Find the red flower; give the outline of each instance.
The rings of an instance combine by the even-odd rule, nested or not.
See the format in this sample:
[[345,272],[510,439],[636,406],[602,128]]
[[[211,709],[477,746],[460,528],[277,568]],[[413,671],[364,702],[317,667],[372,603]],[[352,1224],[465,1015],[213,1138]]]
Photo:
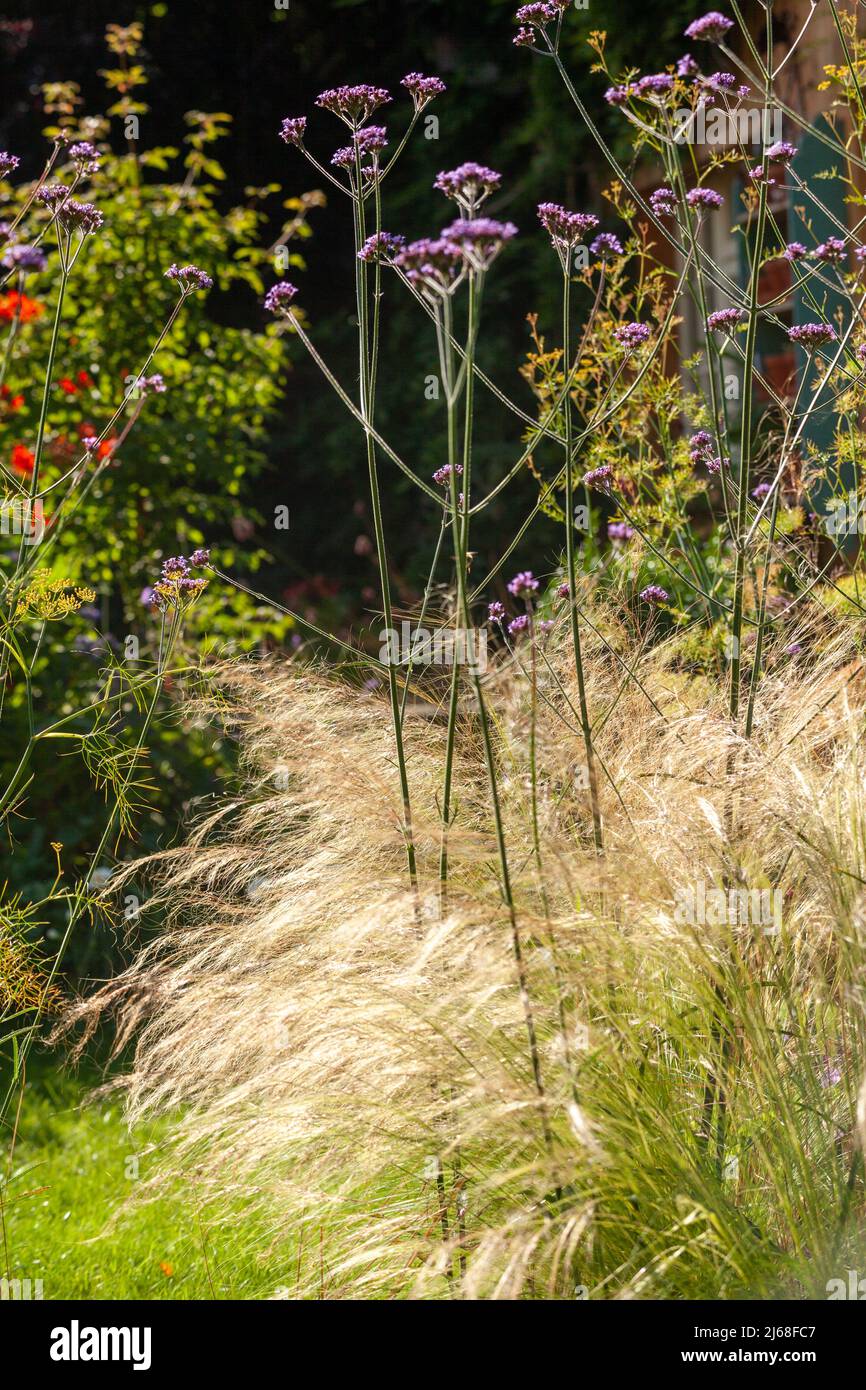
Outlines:
[[59,380],[57,384],[67,395],[76,395],[78,389],[73,381],[69,377],[64,377]]
[[11,459],[11,466],[13,470],[26,476],[32,475],[35,463],[35,455],[22,444],[17,444],[13,447]]
[[103,441],[99,446],[97,452],[98,458],[103,459],[108,458],[112,454],[117,443],[117,437],[112,437]]
[[77,374],[76,380],[82,388],[91,388],[94,382],[86,370],[80,370]]
[[44,311],[44,306],[40,303],[17,291],[11,291],[0,296],[0,320],[11,321],[17,317],[23,323],[40,316]]
[[10,388],[4,384],[0,389],[0,397],[8,406],[10,410],[15,411],[19,410],[23,406],[25,398],[23,394],[12,395]]
[[98,432],[95,426],[89,422],[82,422],[78,428],[79,439],[96,438]]

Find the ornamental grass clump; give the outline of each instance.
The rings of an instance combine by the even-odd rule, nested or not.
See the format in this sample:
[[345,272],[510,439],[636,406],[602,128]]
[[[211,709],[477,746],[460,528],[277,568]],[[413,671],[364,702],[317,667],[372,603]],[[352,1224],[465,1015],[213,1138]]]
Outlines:
[[[569,5],[552,1],[519,9],[515,45],[552,66],[610,170],[604,213],[547,200],[523,218],[504,177],[479,161],[431,177],[429,235],[409,242],[387,216],[388,183],[427,99],[448,100],[438,79],[409,74],[404,117],[387,89],[366,84],[323,92],[320,117],[286,117],[281,136],[339,192],[353,219],[358,378],[342,383],[323,357],[286,281],[269,290],[268,307],[303,346],[358,429],[373,513],[383,629],[380,655],[315,628],[319,660],[233,664],[214,676],[225,694],[213,715],[240,736],[248,789],[204,818],[188,843],[151,864],[167,927],[128,971],[70,1013],[87,1038],[107,1011],[117,1014],[119,1046],[138,1039],[126,1086],[131,1120],[169,1110],[178,1117],[164,1171],[265,1206],[300,1297],[665,1298],[815,1297],[864,1254],[864,1041],[863,568],[856,540],[864,383],[859,198],[866,110],[857,75],[866,56],[853,16],[831,4],[841,64],[828,72],[836,115],[820,137],[853,215],[820,239],[812,224],[828,213],[824,181],[801,178],[796,142],[809,123],[790,100],[769,10],[759,40],[715,11],[691,22],[685,35],[722,56],[684,57],[662,74],[608,72],[603,33],[590,37],[614,116],[630,127],[647,177],[632,177],[604,140],[562,57]],[[554,325],[531,313],[521,404],[484,359],[484,292],[517,246],[543,237],[560,296]],[[397,422],[377,418],[377,384],[389,364],[389,300],[408,294],[439,370],[443,407],[429,467],[403,454]],[[441,635],[483,634],[486,660],[435,662],[398,634],[389,551],[388,481],[402,473],[430,521],[430,571],[417,621]],[[726,116],[776,101],[790,139],[763,130],[756,150],[734,119],[722,151],[685,142],[711,107]],[[475,457],[478,393],[501,405],[504,438],[495,475]],[[502,535],[500,501],[529,476],[538,498]],[[781,194],[807,206],[810,241],[794,242],[780,219]],[[337,160],[315,154],[334,116],[352,131]],[[712,253],[730,234],[743,238],[743,279]],[[788,351],[786,374],[768,372],[758,330]],[[533,524],[541,513],[557,522],[559,543],[544,553]],[[496,562],[479,562],[476,536],[500,528]]]

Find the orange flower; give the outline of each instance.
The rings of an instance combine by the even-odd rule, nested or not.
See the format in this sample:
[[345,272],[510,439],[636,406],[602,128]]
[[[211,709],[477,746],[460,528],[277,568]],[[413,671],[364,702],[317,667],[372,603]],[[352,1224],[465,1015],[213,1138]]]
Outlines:
[[174,1271],[173,1267],[168,1261],[160,1262],[160,1269],[163,1275],[167,1278],[173,1277]]
[[11,466],[13,470],[26,476],[32,475],[35,463],[35,455],[22,444],[17,444],[13,447],[11,459]]
[[17,317],[23,324],[40,316],[44,311],[44,307],[41,302],[31,299],[27,296],[16,291],[11,291],[0,296],[0,320],[11,321]]

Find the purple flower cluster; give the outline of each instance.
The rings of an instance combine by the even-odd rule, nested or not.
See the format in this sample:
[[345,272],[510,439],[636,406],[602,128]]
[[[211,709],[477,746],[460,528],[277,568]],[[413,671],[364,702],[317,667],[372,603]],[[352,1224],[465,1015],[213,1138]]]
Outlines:
[[68,151],[70,160],[75,164],[80,174],[90,174],[98,171],[101,161],[99,152],[91,142],[83,141],[71,145]]
[[610,464],[604,464],[587,472],[583,478],[583,483],[588,487],[609,493],[613,478],[613,470]]
[[759,503],[763,502],[770,493],[772,486],[768,483],[764,482],[757,485],[751,493],[752,499]]
[[804,258],[807,254],[807,247],[800,242],[796,241],[790,241],[782,254],[783,258],[794,261]]
[[600,259],[606,259],[611,256],[623,255],[623,247],[615,235],[608,233],[601,233],[592,243],[590,247],[591,254]]
[[405,238],[401,236],[382,231],[369,236],[358,254],[358,258],[366,262],[374,262],[378,260],[388,260],[394,257],[405,245]]
[[797,148],[786,141],[778,141],[771,145],[766,152],[767,158],[772,161],[785,162],[789,162],[794,159],[797,153]]
[[355,132],[352,144],[337,150],[330,161],[332,165],[350,171],[356,169],[358,160],[362,160],[366,154],[372,156],[372,164],[361,168],[362,175],[368,177],[375,174],[377,165],[377,156],[388,145],[387,132],[384,127],[376,126],[362,127]]
[[196,290],[209,290],[213,285],[213,281],[210,275],[198,267],[192,264],[180,267],[174,262],[165,273],[165,277],[180,285],[182,293],[186,294]]
[[846,242],[842,239],[832,236],[816,247],[814,253],[815,259],[835,264],[839,262],[846,253]]
[[477,210],[490,194],[501,186],[502,175],[491,169],[473,162],[467,162],[453,170],[440,172],[434,182],[434,188],[441,192],[471,214]]
[[614,543],[624,543],[631,539],[634,535],[634,529],[624,521],[613,521],[608,523],[607,530],[608,539]]
[[702,17],[690,23],[684,31],[686,37],[697,41],[720,42],[724,39],[727,33],[733,26],[733,22],[717,11],[711,11]]
[[529,570],[518,573],[507,585],[508,591],[515,597],[527,599],[531,597],[539,590],[539,582]]
[[386,89],[364,84],[353,86],[342,86],[324,91],[316,98],[315,103],[318,107],[328,110],[354,129],[363,124],[377,108],[392,101],[390,93]]
[[690,207],[699,208],[718,209],[723,205],[724,199],[717,191],[707,188],[699,187],[689,191],[686,196],[686,200]]
[[541,29],[558,18],[563,8],[549,0],[534,0],[534,2],[524,5],[518,9],[515,18],[520,25]]
[[628,100],[631,94],[631,88],[626,85],[619,85],[607,89],[604,95],[604,99],[608,104],[616,107],[624,105]]
[[667,73],[659,73],[643,76],[632,86],[631,93],[637,96],[644,96],[648,93],[653,94],[663,94],[672,90],[674,86],[674,79],[672,75]]
[[489,604],[488,611],[488,621],[496,623],[501,623],[505,617],[506,611],[503,604],[498,601],[494,601]]
[[516,636],[529,628],[529,618],[527,614],[522,614],[512,620],[508,626],[508,633],[512,636]]
[[697,63],[690,54],[686,53],[678,61],[676,66],[677,76],[684,79],[693,77],[698,73],[699,68]]
[[570,248],[578,244],[588,232],[593,231],[598,225],[598,218],[591,214],[570,212],[560,205],[552,203],[543,203],[538,206],[538,216],[543,226],[550,236],[554,246],[559,251]]
[[281,281],[269,289],[264,298],[264,308],[269,312],[275,314],[288,312],[288,308],[298,293],[297,288],[287,281]]
[[832,325],[819,323],[807,323],[802,325],[794,326],[788,330],[788,336],[790,341],[797,343],[808,349],[827,345],[836,341],[837,335]]
[[411,283],[435,294],[448,294],[455,288],[465,268],[465,259],[460,246],[444,237],[435,239],[427,238],[406,245],[393,258],[393,262]]
[[641,592],[639,596],[642,601],[648,604],[657,605],[669,602],[669,595],[667,591],[659,585],[651,584],[644,588]]
[[742,311],[734,308],[729,308],[712,312],[707,318],[707,326],[710,331],[732,328],[742,317]]
[[647,341],[650,335],[649,325],[633,322],[621,325],[614,331],[614,337],[618,344],[629,353],[636,350]]
[[80,202],[70,196],[69,188],[61,184],[43,186],[38,195],[40,201],[53,212],[60,226],[68,232],[80,231],[83,236],[95,232],[104,222],[103,214],[92,204]]
[[676,210],[676,200],[674,192],[669,187],[663,186],[655,190],[649,197],[649,205],[656,216],[673,215]]
[[286,143],[300,147],[303,143],[307,125],[307,118],[302,116],[294,118],[284,118],[281,125],[280,136]]
[[20,158],[3,150],[0,154],[0,179],[5,179],[20,166]]
[[5,268],[17,270],[21,273],[44,271],[47,263],[46,255],[38,246],[14,245],[7,248],[2,257],[2,264]]
[[401,80],[401,84],[412,96],[416,111],[420,111],[432,100],[446,90],[446,85],[440,78],[433,76],[426,76],[414,72],[409,74]]
[[208,580],[190,575],[190,568],[200,568],[208,565],[210,561],[210,551],[204,548],[198,548],[188,559],[182,556],[170,557],[164,561],[160,579],[151,589],[146,589],[141,597],[150,606],[155,606],[163,612],[170,607],[178,607],[184,598],[193,598],[202,592],[207,586]]
[[166,385],[163,377],[161,373],[156,373],[149,376],[140,376],[133,383],[133,389],[139,396],[145,396],[150,392],[161,394],[166,391]]
[[[446,464],[436,470],[432,476],[433,481],[440,485],[444,486],[449,485],[452,473],[452,465]],[[463,471],[463,464],[457,463],[453,470],[456,475],[462,475]]]
[[717,455],[715,451],[715,443],[711,434],[704,430],[699,430],[692,435],[689,440],[689,457],[693,465],[702,465],[711,474],[717,474],[723,465],[727,468],[730,464],[730,460]]
[[468,262],[477,270],[487,270],[505,244],[517,234],[517,228],[512,222],[503,223],[487,218],[470,219],[460,219],[442,231],[441,238],[458,247]]

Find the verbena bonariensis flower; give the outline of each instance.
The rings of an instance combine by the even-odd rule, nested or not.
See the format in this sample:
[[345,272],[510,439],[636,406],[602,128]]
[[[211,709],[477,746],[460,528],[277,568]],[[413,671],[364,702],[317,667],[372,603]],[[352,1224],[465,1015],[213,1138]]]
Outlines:
[[298,292],[295,286],[287,281],[281,281],[275,285],[266,293],[263,303],[266,310],[272,313],[287,313],[289,306],[295,298]]
[[532,46],[535,40],[535,36],[533,30],[526,26],[521,26],[517,33],[513,39],[514,46]]
[[677,75],[681,78],[687,78],[695,76],[699,70],[698,64],[693,58],[691,54],[685,53],[678,61],[676,67]]
[[608,539],[615,543],[626,542],[634,536],[634,530],[628,523],[615,521],[608,523],[607,531]]
[[607,103],[613,106],[620,106],[625,104],[628,100],[631,94],[631,88],[626,85],[620,85],[608,88],[604,94],[604,98]]
[[505,609],[502,603],[498,601],[494,601],[489,604],[488,611],[488,620],[497,623],[501,623],[505,616]]
[[649,198],[649,204],[656,216],[673,215],[676,210],[676,200],[674,192],[665,185],[653,191]]
[[809,348],[813,347],[824,346],[836,341],[837,335],[832,325],[819,323],[807,323],[802,325],[794,326],[788,330],[789,340]]
[[562,11],[562,7],[555,4],[550,0],[534,0],[535,2],[524,5],[518,10],[515,17],[519,24],[541,29],[558,18]]
[[699,187],[689,191],[686,196],[687,203],[693,208],[699,208],[718,209],[723,205],[724,199],[719,193],[712,189]]
[[45,254],[40,247],[20,245],[14,245],[7,248],[2,257],[2,263],[5,268],[17,270],[22,273],[29,272],[37,272],[45,269],[47,262]]
[[68,151],[69,158],[77,167],[79,174],[90,174],[98,171],[101,161],[99,152],[91,142],[83,141],[71,145]]
[[846,242],[842,239],[832,236],[816,247],[813,254],[815,259],[837,264],[846,252]]
[[198,568],[204,567],[210,563],[210,550],[207,548],[197,548],[189,558],[189,562],[191,566]]
[[630,352],[635,350],[647,341],[650,335],[650,329],[648,325],[635,322],[622,325],[615,330],[614,337],[619,345]]
[[434,182],[434,188],[441,192],[454,201],[470,215],[478,209],[490,194],[500,187],[502,180],[502,175],[485,166],[472,162],[466,162],[453,170],[440,172]]
[[771,485],[765,482],[757,485],[753,490],[751,494],[752,498],[758,502],[762,502],[769,494],[771,490]]
[[363,124],[377,108],[393,100],[386,89],[372,86],[367,83],[354,86],[342,86],[324,91],[315,100],[316,105],[333,113],[353,128]]
[[717,72],[707,76],[704,80],[705,86],[716,92],[731,92],[736,87],[737,83],[735,75],[728,72]]
[[[446,464],[436,470],[432,476],[433,481],[440,485],[445,485],[449,484],[452,473],[452,465]],[[463,471],[463,464],[457,463],[453,470],[456,475],[462,475]]]
[[608,233],[602,233],[591,243],[590,250],[592,255],[601,259],[605,259],[611,256],[623,254],[623,248],[619,240],[615,235]]
[[294,118],[284,118],[281,125],[280,136],[286,143],[300,147],[303,143],[307,125],[307,118],[302,116]]
[[451,293],[455,288],[466,267],[465,255],[459,245],[445,238],[433,239],[426,238],[409,244],[399,251],[393,259],[395,264],[412,284],[435,296]]
[[388,145],[387,132],[384,127],[362,127],[355,132],[353,144],[337,150],[331,160],[332,165],[352,171],[357,168],[358,159],[363,160],[365,155],[373,155],[373,164],[366,166],[362,165],[361,172],[366,178],[376,173],[376,156]]
[[401,236],[382,231],[369,236],[358,254],[358,258],[366,262],[372,262],[378,260],[388,260],[394,257],[405,245],[405,238]]
[[73,198],[69,198],[58,204],[56,214],[58,223],[67,231],[78,231],[85,235],[92,234],[103,225],[104,219],[102,212],[96,208],[93,204],[80,202]]
[[487,218],[460,219],[442,231],[441,238],[459,247],[472,267],[477,270],[487,270],[507,241],[517,235],[517,227],[512,223],[503,223]]
[[861,363],[866,364],[866,343],[861,343],[855,350],[855,355]]
[[644,588],[639,595],[640,599],[646,603],[655,605],[669,602],[669,595],[665,589],[658,585],[652,584]]
[[700,18],[691,22],[684,31],[685,36],[694,40],[703,40],[717,43],[722,41],[733,26],[733,21],[716,11],[711,11]]
[[659,73],[644,76],[637,81],[633,88],[634,93],[639,96],[644,96],[649,93],[656,94],[663,94],[670,91],[674,85],[674,79],[672,75],[665,73]]
[[213,286],[213,280],[205,271],[192,264],[180,267],[174,262],[165,273],[165,277],[179,284],[183,293],[188,293],[194,290],[207,290]]
[[401,85],[408,90],[413,99],[416,111],[420,111],[432,100],[446,90],[446,85],[440,78],[433,76],[425,76],[419,73],[414,72],[409,74],[401,80]]
[[508,627],[508,631],[510,635],[515,636],[527,629],[529,625],[529,619],[527,615],[523,614],[512,620]]
[[538,205],[538,214],[540,221],[551,237],[553,245],[561,259],[575,246],[580,243],[585,235],[597,227],[599,219],[595,215],[570,212],[560,205],[549,203],[543,203]]
[[708,453],[712,452],[714,445],[713,437],[706,430],[699,430],[692,435],[689,440],[690,458],[693,463],[703,462]]
[[557,597],[561,599],[566,599],[570,597],[570,586],[568,582],[564,582],[558,586],[555,592]]
[[613,478],[613,470],[610,464],[603,464],[585,474],[582,481],[588,487],[603,491],[609,492]]
[[793,261],[801,259],[807,255],[807,249],[805,245],[797,241],[790,241],[782,254],[783,258]]
[[15,171],[20,166],[20,158],[3,150],[0,154],[0,178],[7,178],[9,174]]
[[167,558],[163,563],[162,572],[162,578],[174,578],[186,575],[189,571],[189,563],[185,557],[181,556]]
[[766,151],[767,159],[780,162],[788,162],[794,159],[797,153],[797,148],[787,141],[779,141],[772,144]]
[[166,392],[166,385],[163,377],[161,373],[156,373],[149,376],[140,376],[133,383],[133,389],[140,395],[146,395],[151,392],[159,394]]
[[539,582],[529,570],[518,573],[507,585],[508,591],[515,597],[529,598],[539,590]]
[[741,320],[742,312],[734,308],[729,308],[715,311],[708,316],[707,322],[707,326],[710,330],[725,329],[731,327]]

